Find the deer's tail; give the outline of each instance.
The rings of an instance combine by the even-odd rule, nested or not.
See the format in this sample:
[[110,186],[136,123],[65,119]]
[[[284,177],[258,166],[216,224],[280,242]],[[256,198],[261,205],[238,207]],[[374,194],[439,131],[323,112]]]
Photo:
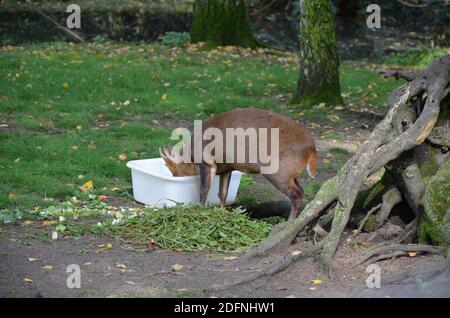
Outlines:
[[314,151],[311,151],[310,153],[306,167],[307,172],[310,177],[313,178],[317,175],[317,157],[315,149]]

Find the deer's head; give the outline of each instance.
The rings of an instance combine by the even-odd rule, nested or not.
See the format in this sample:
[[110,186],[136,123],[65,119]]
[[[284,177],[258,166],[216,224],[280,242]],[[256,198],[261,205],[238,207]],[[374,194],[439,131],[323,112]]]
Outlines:
[[177,177],[197,175],[199,173],[197,164],[191,163],[186,163],[182,162],[180,154],[172,148],[168,146],[163,146],[162,152],[160,148],[160,153],[166,165],[171,172],[173,176]]

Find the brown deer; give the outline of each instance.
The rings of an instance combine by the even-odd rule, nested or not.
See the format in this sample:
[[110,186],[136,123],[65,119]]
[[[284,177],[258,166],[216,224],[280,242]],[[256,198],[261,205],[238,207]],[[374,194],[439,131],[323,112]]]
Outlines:
[[[297,218],[303,196],[303,190],[296,178],[305,168],[311,177],[315,177],[317,163],[315,142],[312,137],[304,127],[292,119],[284,115],[266,110],[254,108],[242,108],[219,114],[202,122],[203,132],[210,128],[215,128],[220,130],[225,137],[227,128],[241,128],[246,131],[249,127],[258,130],[258,140],[260,140],[260,127],[269,130],[273,128],[278,128],[278,157],[279,169],[273,173],[261,174],[289,199],[291,203],[291,209],[288,221]],[[264,165],[259,157],[255,163],[248,160],[251,146],[249,142],[245,142],[245,157],[247,161],[241,162],[237,160],[218,160],[203,157],[201,163],[178,163],[179,155],[169,147],[165,146],[162,156],[167,166],[174,176],[181,176],[192,175],[200,173],[201,184],[200,195],[200,201],[204,206],[213,178],[216,174],[220,176],[219,196],[222,209],[225,205],[232,170],[238,170],[245,173],[255,174],[260,173]],[[268,146],[264,149],[271,149],[272,138],[267,139]],[[236,159],[236,146],[233,140],[234,150],[234,155],[232,159]],[[203,148],[207,145],[209,141],[201,140]],[[191,144],[192,150],[197,141],[192,140]],[[222,153],[226,156],[226,148],[224,144]],[[230,141],[226,139],[225,144]]]

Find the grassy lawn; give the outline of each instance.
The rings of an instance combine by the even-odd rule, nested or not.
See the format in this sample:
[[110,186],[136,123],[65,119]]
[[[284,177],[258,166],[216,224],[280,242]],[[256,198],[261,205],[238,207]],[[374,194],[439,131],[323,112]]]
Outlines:
[[[190,121],[235,108],[251,106],[289,113],[301,120],[328,121],[330,112],[322,107],[300,112],[286,104],[295,88],[298,72],[296,57],[292,55],[272,55],[259,51],[237,50],[231,47],[205,52],[194,46],[183,49],[171,49],[156,45],[91,44],[87,45],[70,45],[66,43],[54,43],[49,45],[33,45],[0,51],[0,172],[2,179],[0,186],[0,209],[30,209],[37,206],[44,207],[79,193],[78,187],[89,180],[93,180],[93,193],[130,199],[131,192],[130,172],[125,165],[128,160],[158,156],[158,147],[170,143],[170,133],[173,127],[190,125]],[[383,104],[389,91],[398,85],[395,81],[384,79],[371,70],[344,64],[341,69],[342,90],[347,102],[357,103],[364,100],[364,107]]]

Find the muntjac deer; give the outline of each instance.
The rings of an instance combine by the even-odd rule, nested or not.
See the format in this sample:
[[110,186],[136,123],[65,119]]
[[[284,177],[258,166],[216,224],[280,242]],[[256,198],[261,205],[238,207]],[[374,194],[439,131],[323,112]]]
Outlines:
[[[236,150],[239,145],[235,145],[233,136],[233,149],[227,146],[230,141],[226,138],[222,153],[228,160],[215,160],[211,157],[203,157],[199,163],[192,163],[180,162],[178,153],[169,147],[165,147],[162,157],[174,176],[181,176],[192,175],[200,173],[201,184],[200,195],[200,201],[204,206],[214,175],[220,175],[219,196],[222,208],[224,207],[232,170],[238,170],[245,173],[255,174],[260,173],[291,201],[291,209],[288,221],[297,218],[303,196],[303,190],[296,179],[297,175],[305,169],[312,178],[316,175],[316,166],[317,162],[315,142],[306,129],[297,122],[284,115],[261,109],[253,108],[243,108],[219,114],[202,122],[203,132],[210,128],[219,130],[223,136],[227,136],[227,129],[245,131],[244,144],[245,160],[236,160]],[[252,163],[249,159],[252,151],[251,147],[258,146],[245,141],[247,137],[249,140],[248,129],[256,131],[258,140],[262,140],[261,132],[278,128],[278,140],[271,140],[274,138],[268,138],[264,149],[272,149],[272,143],[278,142],[277,154],[271,153],[271,156],[277,155],[278,163],[278,169],[270,173],[262,173],[266,162],[262,162],[260,157]],[[208,140],[201,140],[203,148],[208,144]],[[234,150],[232,157],[227,155],[226,151]],[[197,142],[195,139],[191,144],[191,148]]]

